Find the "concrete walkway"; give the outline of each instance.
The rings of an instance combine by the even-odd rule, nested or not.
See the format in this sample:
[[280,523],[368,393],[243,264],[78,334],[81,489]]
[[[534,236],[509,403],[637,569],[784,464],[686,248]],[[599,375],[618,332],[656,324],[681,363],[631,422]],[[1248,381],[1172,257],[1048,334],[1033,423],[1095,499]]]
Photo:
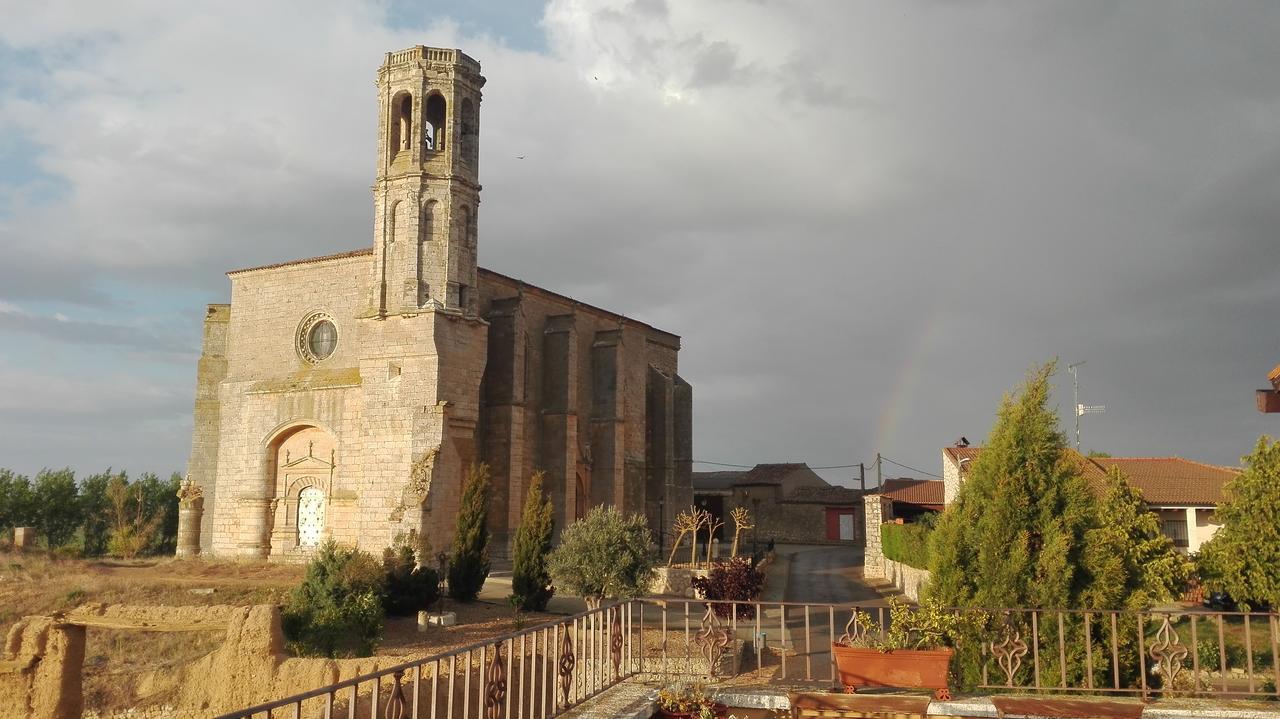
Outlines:
[[861,551],[857,548],[840,546],[824,547],[788,547],[787,578],[782,596],[785,601],[814,603],[857,604],[864,606],[884,606],[887,602],[876,586],[864,580]]

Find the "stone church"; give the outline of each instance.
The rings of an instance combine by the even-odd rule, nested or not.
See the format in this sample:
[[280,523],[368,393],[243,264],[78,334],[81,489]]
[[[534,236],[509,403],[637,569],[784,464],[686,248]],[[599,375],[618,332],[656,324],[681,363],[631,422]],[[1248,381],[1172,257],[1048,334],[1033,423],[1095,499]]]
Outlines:
[[529,477],[541,469],[554,504],[557,530],[598,504],[644,514],[656,536],[691,499],[691,386],[677,374],[679,336],[478,266],[480,103],[484,82],[479,63],[458,50],[419,46],[387,54],[377,74],[379,123],[372,248],[228,272],[232,302],[208,306],[198,370],[189,483],[203,496],[198,550],[207,555],[300,560],[327,538],[376,552],[412,530],[442,551],[451,540],[464,474],[473,463],[487,463],[492,477],[489,523],[495,555],[505,554],[519,519]]

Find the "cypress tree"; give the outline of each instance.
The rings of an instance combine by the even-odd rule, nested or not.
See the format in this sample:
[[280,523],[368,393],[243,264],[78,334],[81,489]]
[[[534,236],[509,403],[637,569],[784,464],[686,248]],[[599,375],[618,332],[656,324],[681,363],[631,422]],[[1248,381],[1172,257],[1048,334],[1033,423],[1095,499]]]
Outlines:
[[1146,610],[1153,604],[1176,599],[1195,571],[1192,563],[1175,549],[1173,541],[1160,532],[1159,518],[1150,511],[1138,490],[1132,486],[1117,467],[1108,471],[1106,487],[1100,502],[1097,526],[1087,532],[1085,560],[1090,576],[1090,583],[1082,597],[1081,605],[1088,608]]
[[513,552],[512,603],[523,611],[544,611],[555,590],[547,566],[547,557],[551,550],[553,527],[553,509],[551,499],[543,492],[544,472],[537,472],[532,476],[522,512],[521,522],[515,534]]
[[1265,604],[1280,608],[1280,524],[1277,520],[1280,515],[1280,444],[1263,435],[1258,441],[1252,454],[1242,458],[1245,470],[1225,486],[1224,499],[1216,509],[1216,520],[1223,524],[1210,541],[1202,546],[1200,557],[1207,585],[1210,589],[1226,591],[1239,602],[1251,606]]
[[1087,532],[1093,525],[1095,501],[1068,449],[1055,412],[1048,409],[1050,383],[1057,362],[1050,362],[1032,371],[1017,393],[1005,396],[982,453],[975,459],[953,505],[941,516],[931,542],[931,597],[951,606],[1067,608],[1079,606],[1081,595],[1090,580],[1082,562]]
[[489,537],[487,526],[487,512],[489,477],[487,464],[472,465],[465,479],[448,572],[448,592],[450,597],[461,602],[475,601],[490,571],[490,564],[487,544]]

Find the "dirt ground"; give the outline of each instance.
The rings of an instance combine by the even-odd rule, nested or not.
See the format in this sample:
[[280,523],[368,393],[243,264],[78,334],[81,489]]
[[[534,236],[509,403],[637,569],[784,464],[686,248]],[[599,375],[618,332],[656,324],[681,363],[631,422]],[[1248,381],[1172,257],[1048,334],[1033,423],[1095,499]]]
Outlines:
[[[22,616],[48,614],[92,602],[144,605],[281,604],[304,573],[304,566],[246,562],[212,562],[166,558],[129,561],[56,559],[42,554],[0,552],[0,636]],[[87,634],[84,682],[85,707],[97,709],[126,708],[137,704],[133,689],[143,673],[189,662],[215,649],[225,639],[222,632],[187,632],[175,634],[90,629]],[[384,640],[376,654],[388,656],[426,656],[554,619],[551,614],[528,614],[517,618],[509,605],[486,602],[458,605],[449,601],[447,609],[458,614],[459,624],[451,628],[433,627],[419,633],[415,618],[388,618]]]

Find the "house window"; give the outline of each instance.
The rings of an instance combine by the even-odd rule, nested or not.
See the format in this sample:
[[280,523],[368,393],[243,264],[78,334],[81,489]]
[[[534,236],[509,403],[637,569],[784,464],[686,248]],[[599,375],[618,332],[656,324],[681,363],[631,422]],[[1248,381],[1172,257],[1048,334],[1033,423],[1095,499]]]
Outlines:
[[1179,519],[1167,519],[1162,522],[1162,533],[1174,541],[1175,546],[1186,549],[1189,545],[1187,527],[1185,520]]

